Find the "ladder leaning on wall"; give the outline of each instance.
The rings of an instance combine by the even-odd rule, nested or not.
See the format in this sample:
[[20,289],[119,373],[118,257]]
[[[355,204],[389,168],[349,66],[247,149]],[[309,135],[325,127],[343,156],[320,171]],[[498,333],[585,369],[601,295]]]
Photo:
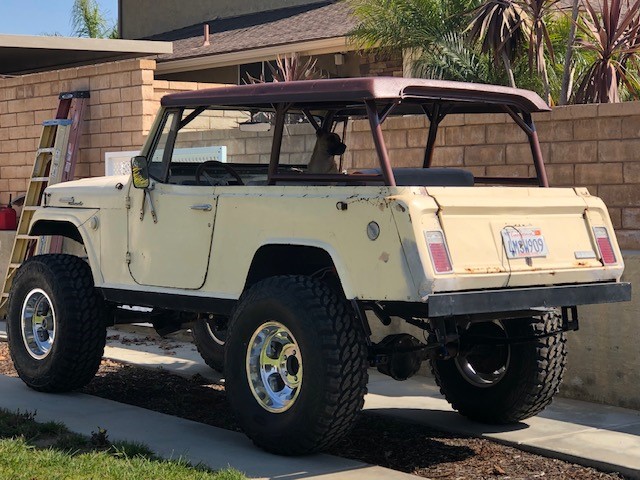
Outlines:
[[73,179],[76,166],[84,116],[88,99],[90,95],[88,91],[76,91],[60,94],[58,107],[55,119],[43,122],[43,128],[35,159],[14,241],[9,263],[0,297],[0,320],[6,316],[9,294],[14,276],[23,262],[33,254],[58,253],[62,252],[62,237],[35,237],[29,235],[29,228],[35,212],[41,205],[43,193],[47,186]]

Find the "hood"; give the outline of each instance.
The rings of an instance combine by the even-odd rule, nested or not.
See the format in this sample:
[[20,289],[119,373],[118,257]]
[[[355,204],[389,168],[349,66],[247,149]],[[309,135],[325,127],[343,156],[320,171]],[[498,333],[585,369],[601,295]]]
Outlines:
[[90,178],[56,184],[48,187],[45,191],[45,203],[47,207],[92,208],[106,209],[113,208],[122,208],[124,205],[124,199],[127,195],[130,175],[116,176]]

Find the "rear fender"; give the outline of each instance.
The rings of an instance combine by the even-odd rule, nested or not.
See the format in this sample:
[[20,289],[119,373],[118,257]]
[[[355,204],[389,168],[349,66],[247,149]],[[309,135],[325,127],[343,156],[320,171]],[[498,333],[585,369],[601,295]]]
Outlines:
[[[245,287],[267,275],[260,275],[254,278],[255,267],[259,260],[264,254],[263,252],[268,251],[272,248],[282,247],[286,249],[288,247],[295,251],[302,248],[317,252],[319,254],[326,255],[327,259],[331,262],[330,266],[334,268],[345,296],[348,299],[353,299],[355,294],[349,274],[345,264],[336,250],[329,244],[308,239],[302,240],[294,240],[290,239],[284,240],[273,239],[268,242],[261,245],[254,256],[250,269],[246,276],[247,280]],[[275,274],[308,274],[313,272],[305,272],[304,271],[279,271],[273,273]]]

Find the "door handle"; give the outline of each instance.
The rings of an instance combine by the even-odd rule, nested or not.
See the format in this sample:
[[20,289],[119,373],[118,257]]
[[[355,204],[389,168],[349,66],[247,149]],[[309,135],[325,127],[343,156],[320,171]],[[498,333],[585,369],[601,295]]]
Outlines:
[[207,211],[211,211],[212,209],[212,205],[210,204],[196,204],[189,207],[193,210]]

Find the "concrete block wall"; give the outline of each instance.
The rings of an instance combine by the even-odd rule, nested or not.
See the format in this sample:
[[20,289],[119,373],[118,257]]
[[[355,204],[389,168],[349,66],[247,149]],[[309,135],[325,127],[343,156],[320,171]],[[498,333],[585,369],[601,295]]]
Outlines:
[[627,303],[607,304],[579,307],[580,330],[568,333],[568,358],[567,371],[559,393],[563,397],[595,402],[640,410],[640,335],[638,325],[640,310],[640,252],[626,252],[624,256],[625,266],[623,281],[631,282],[633,289],[632,301]]
[[[578,105],[554,108],[552,112],[536,114],[535,120],[551,186],[586,186],[592,194],[601,197],[607,205],[622,249],[640,250],[640,152],[640,102],[628,102],[623,104]],[[528,143],[525,134],[505,115],[454,115],[446,118],[439,129],[434,156],[434,166],[450,166],[468,169],[478,176],[510,176],[519,177],[535,175]],[[427,120],[415,117],[391,117],[384,124],[385,136],[392,163],[397,166],[421,166],[426,139]],[[351,168],[363,168],[375,166],[377,161],[367,122],[357,120],[348,130],[345,166]]]
[[79,177],[101,175],[104,171],[104,153],[108,151],[137,149],[143,140],[143,133],[152,118],[152,112],[143,108],[144,102],[154,98],[153,81],[155,62],[150,60],[130,60],[35,74],[0,80],[0,204],[7,203],[9,193],[17,194],[25,191],[27,179],[31,173],[35,151],[42,131],[41,122],[54,117],[58,104],[58,96],[61,92],[86,89],[92,91],[80,146],[79,162],[75,173]]
[[[104,152],[139,149],[150,129],[163,94],[205,88],[213,85],[198,83],[154,81],[155,62],[148,60],[131,60],[95,66],[83,67],[0,80],[0,204],[6,204],[10,193],[24,192],[31,170],[42,121],[54,117],[58,92],[89,88],[92,93],[77,171],[77,177],[101,175],[104,171]],[[536,115],[536,120],[552,186],[584,185],[607,202],[622,248],[640,251],[640,165],[636,152],[640,150],[640,101],[613,105],[585,105],[554,108],[553,113]],[[569,335],[569,365],[561,395],[640,409],[640,392],[638,388],[640,365],[638,317],[640,299],[632,303],[582,308],[581,330]],[[525,136],[503,115],[448,116],[438,134],[435,164],[468,168],[478,175],[528,176],[534,173]],[[392,118],[385,121],[384,130],[393,163],[398,166],[421,166],[426,136],[426,119],[413,117]],[[363,168],[377,166],[377,160],[366,121],[356,121],[348,127],[343,168]],[[272,134],[244,132],[239,137],[235,129],[229,160],[266,163]],[[315,143],[315,135],[305,126],[293,125],[288,128],[289,136],[283,145],[284,162],[305,163]],[[640,287],[640,254],[627,252],[625,278],[632,281],[636,290]],[[0,232],[0,275],[6,267],[8,251],[13,239],[13,232]],[[220,137],[230,141],[230,129]]]
[[184,82],[162,82],[154,80],[155,61],[146,59],[136,59],[35,74],[0,80],[0,204],[7,204],[10,192],[14,195],[25,192],[28,178],[31,173],[35,153],[41,133],[43,121],[54,118],[58,103],[58,93],[75,90],[90,90],[91,94],[85,118],[76,173],[77,178],[104,175],[104,156],[106,152],[140,150],[151,127],[164,94],[205,88],[213,85]]
[[[236,112],[218,112],[222,116],[211,117],[209,124],[181,134],[177,137],[177,148],[203,147],[215,145],[227,147],[227,161],[238,163],[255,163],[268,164],[270,160],[270,154],[273,135],[273,130],[268,132],[244,132],[239,130],[237,126],[238,122],[247,120],[247,117],[238,116]],[[315,130],[308,124],[295,124],[287,126],[281,149],[280,161],[284,164],[308,164],[316,141]]]

